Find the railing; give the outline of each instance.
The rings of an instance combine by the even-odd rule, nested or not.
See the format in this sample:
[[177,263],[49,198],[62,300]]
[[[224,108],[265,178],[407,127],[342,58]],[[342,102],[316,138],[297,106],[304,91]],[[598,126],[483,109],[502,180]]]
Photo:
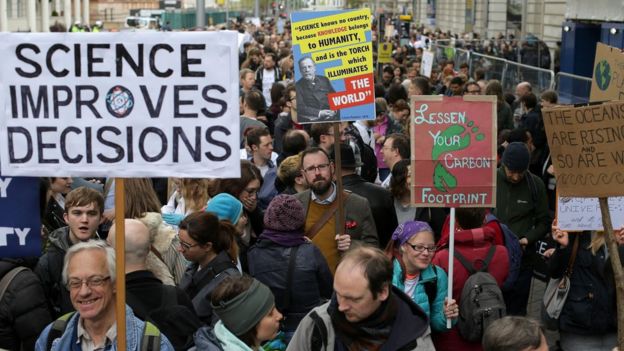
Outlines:
[[591,89],[592,79],[587,77],[572,74],[563,72],[558,72],[555,77],[555,82],[556,90],[559,95],[559,103],[566,104],[575,104],[588,103]]
[[453,60],[455,65],[455,70],[459,70],[461,63],[468,63],[470,79],[474,74],[477,69],[483,69],[485,73],[485,80],[495,79],[500,80],[505,93],[515,93],[515,87],[519,82],[526,81],[533,85],[533,90],[536,95],[547,89],[553,89],[555,85],[555,75],[552,70],[540,68],[511,61],[495,56],[490,56],[470,51],[437,44],[433,44],[432,49],[434,53],[434,64],[444,61]]

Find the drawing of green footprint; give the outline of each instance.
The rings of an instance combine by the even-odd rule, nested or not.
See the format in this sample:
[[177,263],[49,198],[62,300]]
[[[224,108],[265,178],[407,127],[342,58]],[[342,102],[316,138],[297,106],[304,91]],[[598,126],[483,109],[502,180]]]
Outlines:
[[479,132],[479,128],[475,126],[473,121],[469,121],[466,126],[458,125],[451,126],[435,135],[434,142],[434,146],[432,149],[432,160],[438,160],[434,169],[433,180],[435,188],[442,192],[446,192],[451,189],[454,189],[457,185],[457,180],[455,176],[447,170],[440,160],[440,156],[446,153],[465,149],[470,146],[472,136],[477,141],[481,141],[485,139],[485,135]]

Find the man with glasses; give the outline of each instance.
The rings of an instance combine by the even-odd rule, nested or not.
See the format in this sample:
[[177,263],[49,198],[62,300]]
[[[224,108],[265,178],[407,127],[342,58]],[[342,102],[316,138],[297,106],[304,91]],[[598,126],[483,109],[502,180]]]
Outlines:
[[69,295],[62,282],[62,276],[63,260],[66,252],[72,245],[92,239],[97,237],[97,228],[101,222],[104,205],[104,198],[100,192],[86,187],[80,187],[69,192],[65,199],[64,219],[67,225],[54,231],[49,235],[47,252],[39,259],[35,272],[41,281],[45,293],[52,310],[53,317],[55,318],[73,310]]
[[[48,325],[37,340],[36,350],[116,350],[117,334],[115,302],[116,298],[115,279],[115,250],[105,242],[97,240],[90,240],[73,245],[67,252],[65,263],[63,267],[63,283],[69,291],[72,304],[76,310],[66,322],[65,326],[59,336],[59,328],[52,328],[58,321]],[[130,308],[126,307],[126,350],[143,350],[142,340],[146,332],[150,335],[158,335],[155,340],[161,351],[174,349],[166,337],[159,332],[153,325],[146,331],[145,323],[136,317]]]
[[337,188],[334,182],[334,165],[330,160],[328,155],[322,148],[309,148],[301,154],[301,167],[304,177],[310,189],[294,195],[301,201],[306,212],[305,233],[319,248],[326,259],[332,274],[335,270],[341,253],[349,249],[352,240],[378,246],[378,237],[368,200],[358,195],[351,193],[345,193],[343,199],[345,228],[339,228],[336,221],[337,207]]
[[503,154],[501,164],[497,172],[497,203],[493,213],[500,221],[508,226],[518,238],[520,244],[524,251],[520,272],[514,288],[505,296],[508,315],[526,315],[529,290],[535,262],[538,259],[534,245],[538,240],[543,239],[550,230],[551,220],[549,213],[545,187],[543,182],[540,178],[529,171],[530,155],[527,145],[521,142],[512,142],[506,148]]
[[410,160],[410,142],[407,136],[402,133],[393,133],[385,139],[381,152],[384,162],[390,171],[390,173],[381,184],[382,188],[388,189],[390,188],[390,184],[392,177],[392,169],[398,162],[405,159]]
[[481,88],[477,82],[472,81],[467,83],[466,84],[464,88],[464,95],[481,95]]

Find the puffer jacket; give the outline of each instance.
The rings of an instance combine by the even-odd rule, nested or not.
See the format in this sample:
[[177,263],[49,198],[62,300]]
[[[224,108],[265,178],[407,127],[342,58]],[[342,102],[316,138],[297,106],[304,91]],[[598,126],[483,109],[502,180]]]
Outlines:
[[333,279],[325,259],[318,248],[311,243],[305,243],[299,246],[295,263],[295,268],[291,290],[291,301],[289,311],[284,310],[284,302],[287,285],[287,275],[292,248],[282,246],[262,237],[249,251],[248,256],[250,274],[270,288],[274,295],[277,309],[286,316],[284,323],[286,330],[294,331],[301,320],[311,309],[319,305],[322,301],[330,298],[333,291]]
[[[0,349],[13,350],[33,350],[38,336],[45,327],[52,320],[43,290],[37,276],[29,269],[17,274],[8,287],[0,303]],[[21,261],[4,258],[0,263],[0,279],[13,269],[22,265]]]
[[[418,281],[414,294],[410,296],[415,303],[423,309],[429,318],[432,331],[436,332],[448,330],[446,326],[446,318],[444,314],[444,301],[447,295],[448,287],[448,277],[444,270],[437,266],[431,264],[421,272]],[[393,262],[393,279],[392,284],[403,292],[404,289],[404,281],[401,277],[403,273],[399,262],[395,259]],[[431,284],[435,281],[436,291],[435,298],[431,306],[425,288],[425,284]],[[454,319],[453,323],[457,322]]]
[[[570,289],[559,320],[559,331],[582,335],[600,335],[616,332],[617,328],[616,296],[611,261],[606,255],[607,251],[606,246],[602,246],[594,256],[589,248],[591,241],[591,235],[587,232],[583,234],[569,233],[569,245],[564,248],[558,247],[549,262],[550,275],[553,279],[562,277],[566,269],[571,255],[573,243],[576,237],[579,236],[579,245],[570,280]],[[624,246],[619,246],[620,263],[624,265]]]

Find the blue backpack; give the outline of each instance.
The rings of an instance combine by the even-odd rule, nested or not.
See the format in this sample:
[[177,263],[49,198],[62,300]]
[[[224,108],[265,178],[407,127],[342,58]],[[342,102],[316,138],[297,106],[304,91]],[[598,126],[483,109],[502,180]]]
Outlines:
[[486,215],[486,224],[495,221],[499,226],[504,236],[504,244],[508,252],[509,264],[509,273],[501,289],[503,291],[510,291],[513,287],[519,275],[521,265],[523,252],[517,237],[506,224],[501,223],[493,214],[490,213]]

